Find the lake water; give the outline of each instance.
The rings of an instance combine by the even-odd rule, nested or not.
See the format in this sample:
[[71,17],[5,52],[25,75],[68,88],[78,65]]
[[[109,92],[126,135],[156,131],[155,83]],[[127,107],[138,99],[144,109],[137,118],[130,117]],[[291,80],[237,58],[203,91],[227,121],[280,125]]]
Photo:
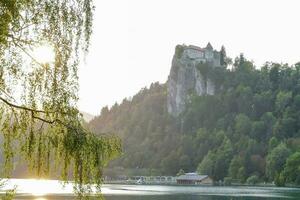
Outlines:
[[[173,186],[139,185],[123,185],[107,184],[102,186],[102,192],[106,200],[265,200],[296,199],[300,199],[300,189],[290,188],[262,187],[226,187],[204,186]],[[72,184],[67,184],[63,189],[59,182],[54,180],[32,180],[12,179],[7,182],[6,188],[10,188],[15,185],[17,186],[17,195],[15,199],[20,200],[63,200],[76,199],[72,195]]]

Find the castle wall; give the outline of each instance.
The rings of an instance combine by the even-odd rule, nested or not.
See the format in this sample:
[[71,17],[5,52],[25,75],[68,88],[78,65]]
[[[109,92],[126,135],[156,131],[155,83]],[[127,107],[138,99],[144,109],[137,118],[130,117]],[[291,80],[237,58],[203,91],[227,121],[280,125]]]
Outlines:
[[184,52],[185,59],[186,58],[195,59],[204,58],[204,53],[201,51],[193,49],[187,48],[189,49],[185,49]]

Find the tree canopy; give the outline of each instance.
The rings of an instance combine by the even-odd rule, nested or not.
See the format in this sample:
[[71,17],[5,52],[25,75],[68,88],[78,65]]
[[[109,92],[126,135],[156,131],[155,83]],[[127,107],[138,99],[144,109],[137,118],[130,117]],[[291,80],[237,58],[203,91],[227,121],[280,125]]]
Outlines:
[[[101,183],[102,168],[111,159],[120,152],[120,143],[118,138],[105,135],[97,136],[82,126],[82,117],[77,108],[78,92],[78,68],[80,60],[82,54],[87,53],[92,32],[93,12],[94,8],[92,0],[59,0],[55,1],[49,0],[0,0],[0,110],[1,136],[3,144],[5,176],[9,176],[17,155],[27,162],[29,167],[40,176],[46,176],[53,166],[61,174],[61,178],[66,181],[71,173],[77,187],[77,192],[81,194],[90,188],[82,186],[85,184]],[[53,51],[54,59],[42,64],[33,52],[41,46],[47,46]]]
[[298,156],[300,140],[300,114],[299,110],[300,106],[300,64],[291,65],[274,63],[267,63],[260,67],[256,67],[242,55],[236,58],[232,68],[221,68],[217,71],[212,68],[207,74],[208,78],[218,81],[219,86],[216,94],[199,96],[191,94],[185,110],[177,117],[170,116],[167,111],[167,95],[168,89],[165,84],[154,83],[148,88],[144,88],[130,99],[125,99],[122,103],[114,105],[111,109],[103,109],[100,115],[90,122],[90,126],[99,131],[115,132],[123,139],[124,153],[121,157],[111,163],[110,166],[134,169],[143,169],[149,175],[176,175],[181,168],[186,172],[192,172],[197,170],[202,174],[208,174],[216,181],[227,179],[241,183],[272,182],[282,186],[285,182],[298,184],[298,178],[293,171],[299,168]]

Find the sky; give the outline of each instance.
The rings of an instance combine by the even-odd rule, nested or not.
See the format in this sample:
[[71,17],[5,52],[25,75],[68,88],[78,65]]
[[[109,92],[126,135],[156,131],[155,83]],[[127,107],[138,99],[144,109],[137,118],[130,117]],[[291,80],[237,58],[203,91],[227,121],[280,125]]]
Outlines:
[[96,115],[100,114],[101,108],[106,105],[111,106],[116,102],[120,102],[126,97],[131,97],[144,87],[148,87],[153,82],[166,83],[171,66],[172,57],[177,44],[191,44],[204,47],[209,41],[217,51],[224,45],[228,56],[234,58],[243,52],[247,59],[252,60],[258,66],[268,61],[279,62],[293,64],[300,61],[300,14],[299,10],[300,0],[94,0],[95,5],[94,28],[89,53],[80,67],[79,75],[80,77],[79,110]]

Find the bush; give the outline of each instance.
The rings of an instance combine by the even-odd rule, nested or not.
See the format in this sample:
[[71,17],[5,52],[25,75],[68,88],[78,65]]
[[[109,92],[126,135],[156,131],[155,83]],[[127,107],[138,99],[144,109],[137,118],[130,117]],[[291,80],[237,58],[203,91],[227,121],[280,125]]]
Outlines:
[[232,183],[232,178],[230,177],[225,177],[224,180],[224,185],[226,186],[230,186]]
[[176,57],[180,59],[184,50],[184,47],[181,45],[177,45],[175,49],[175,53]]
[[281,174],[277,174],[276,173],[274,182],[276,186],[280,187],[284,187],[285,185],[285,181],[286,181],[284,176],[283,173],[279,173]]
[[249,177],[248,176],[247,182],[246,180],[247,184],[254,185],[258,183],[259,181],[259,179],[257,175],[253,175]]

